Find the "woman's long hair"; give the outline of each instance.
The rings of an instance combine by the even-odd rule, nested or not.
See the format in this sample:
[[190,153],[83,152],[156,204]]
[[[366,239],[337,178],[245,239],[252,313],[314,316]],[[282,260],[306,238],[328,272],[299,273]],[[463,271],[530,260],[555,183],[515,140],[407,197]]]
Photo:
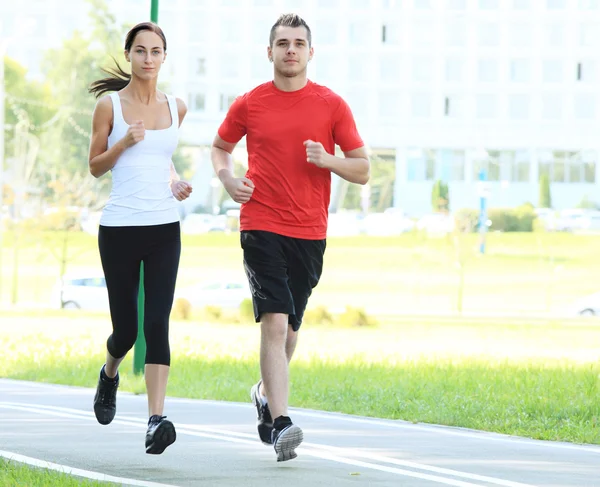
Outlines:
[[[116,67],[112,68],[102,68],[102,70],[109,75],[109,77],[97,80],[91,83],[89,90],[97,98],[108,92],[119,91],[127,86],[131,79],[131,75],[123,70],[114,57],[113,58]],[[144,22],[136,25],[127,33],[125,44],[125,51],[129,52],[138,33],[147,30],[155,33],[160,36],[163,42],[164,51],[166,52],[167,46],[166,38],[161,28],[153,22]]]

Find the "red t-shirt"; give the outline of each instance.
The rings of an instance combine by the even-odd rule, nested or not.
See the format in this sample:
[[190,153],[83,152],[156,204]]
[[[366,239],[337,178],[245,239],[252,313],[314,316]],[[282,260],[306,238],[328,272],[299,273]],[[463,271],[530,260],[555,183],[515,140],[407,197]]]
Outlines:
[[256,185],[252,197],[241,209],[240,230],[264,230],[291,237],[316,240],[326,238],[331,186],[331,174],[329,170],[318,167],[307,161],[304,141],[311,140],[322,143],[327,153],[334,154],[336,143],[344,153],[364,146],[350,109],[342,98],[326,87],[310,82],[300,90],[289,92],[279,90],[272,82],[268,82],[237,98],[231,106],[225,119],[218,130],[218,134],[225,142],[236,143],[247,134],[248,170],[245,176]]

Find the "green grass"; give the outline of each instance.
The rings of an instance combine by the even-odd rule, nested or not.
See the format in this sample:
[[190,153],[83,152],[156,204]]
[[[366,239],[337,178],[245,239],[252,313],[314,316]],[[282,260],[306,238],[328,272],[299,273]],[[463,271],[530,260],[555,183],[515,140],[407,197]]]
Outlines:
[[109,487],[114,484],[85,480],[62,473],[40,468],[34,468],[0,458],[0,486],[5,487]]
[[[414,320],[401,322],[385,322],[375,329],[306,328],[301,334],[297,354],[291,368],[291,405],[368,416],[459,426],[541,439],[600,444],[600,405],[598,401],[600,366],[597,362],[600,336],[597,323],[553,322],[503,324],[493,323]],[[103,357],[105,340],[109,330],[108,319],[69,313],[41,320],[12,313],[11,319],[12,334],[0,333],[0,344],[6,358],[0,365],[0,377],[94,387]],[[172,370],[167,393],[172,396],[248,402],[248,389],[258,378],[258,328],[254,326],[173,322],[172,327]],[[122,390],[145,393],[143,379],[131,375],[131,354],[121,366]]]
[[[367,237],[329,238],[323,275],[311,299],[310,306],[325,305],[339,310],[350,303],[377,310],[377,314],[392,314],[398,311],[432,309],[439,311],[455,311],[459,305],[460,261],[464,275],[462,311],[486,311],[539,312],[564,306],[584,295],[598,290],[596,276],[600,274],[600,236],[589,236],[562,234],[492,234],[488,236],[488,251],[485,256],[478,255],[478,235],[444,238],[430,238],[417,234],[409,234],[397,237]],[[7,303],[13,298],[13,263],[18,262],[17,301],[47,303],[59,272],[59,261],[51,254],[60,248],[54,236],[32,234],[20,241],[18,255],[14,255],[14,242],[10,232],[6,232],[0,277],[0,302]],[[211,234],[199,236],[184,236],[178,286],[183,287],[194,284],[200,279],[212,279],[225,274],[243,277],[242,255],[237,234],[226,235]],[[75,233],[69,247],[68,272],[100,267],[96,237]]]

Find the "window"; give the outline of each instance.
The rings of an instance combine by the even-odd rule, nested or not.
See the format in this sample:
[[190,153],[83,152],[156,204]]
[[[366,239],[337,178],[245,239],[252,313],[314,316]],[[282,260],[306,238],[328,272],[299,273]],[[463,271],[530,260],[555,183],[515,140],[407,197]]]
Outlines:
[[432,5],[431,4],[431,0],[414,0],[414,5],[416,9],[431,9]]
[[518,10],[522,10],[529,9],[530,7],[530,0],[513,0],[513,7]]
[[400,56],[397,54],[383,54],[380,59],[380,76],[382,81],[391,82],[397,83],[400,77]]
[[472,176],[473,180],[478,180],[481,170],[485,171],[486,179],[488,181],[500,181],[501,171],[501,166],[499,158],[499,151],[487,151],[489,157],[481,159],[475,158],[472,162],[472,170],[473,168]]
[[546,174],[552,182],[567,183],[594,183],[596,174],[596,153],[593,151],[572,152],[568,151],[542,151],[539,156],[540,161],[539,168],[540,177]]
[[447,8],[451,10],[462,10],[466,9],[466,0],[447,0]]
[[433,31],[431,27],[431,23],[425,22],[419,22],[412,24],[412,32],[413,46],[418,48],[423,47],[428,47],[433,45],[435,37],[435,33]]
[[315,57],[316,63],[316,77],[320,82],[325,81],[331,81],[336,79],[339,77],[340,65],[340,57],[336,55],[328,54],[322,54],[318,57],[319,58]]
[[205,76],[206,74],[206,59],[204,58],[199,58],[197,59],[196,60],[196,72],[195,74],[199,76]]
[[529,82],[530,78],[530,64],[529,60],[525,59],[513,59],[510,64],[510,78],[512,82],[520,83],[524,83]]
[[597,24],[590,24],[586,23],[580,25],[579,29],[580,41],[580,45],[586,47],[598,47],[600,44],[599,40],[600,38],[600,26]]
[[577,64],[576,77],[577,81],[588,82],[592,82],[596,81],[596,65],[594,61],[590,60],[585,60]]
[[595,97],[590,94],[576,94],[574,100],[574,114],[577,119],[593,119],[595,116]]
[[412,111],[412,116],[415,118],[427,118],[431,116],[431,97],[426,94],[413,94],[411,99]]
[[564,29],[563,25],[559,24],[555,24],[546,26],[545,31],[545,41],[546,45],[554,47],[560,47],[564,45]]
[[439,151],[440,171],[440,178],[444,181],[465,181],[465,152],[461,150],[443,149]]
[[337,43],[338,34],[337,31],[337,23],[332,21],[326,20],[322,20],[317,22],[317,27],[313,34],[313,38],[315,39],[315,43],[322,45],[333,45]]
[[515,182],[530,182],[530,177],[531,165],[530,156],[529,152],[524,150],[519,150],[514,153],[513,165],[511,173],[511,180]]
[[[386,9],[396,9],[401,7],[401,0],[383,0],[383,7]],[[360,0],[363,2],[364,4],[364,0]]]
[[206,21],[201,18],[201,16],[191,16],[188,21],[189,41],[193,43],[202,43],[208,41],[208,32],[206,26]]
[[596,9],[600,8],[600,0],[579,0],[579,8],[582,9],[587,9],[589,10]]
[[479,0],[479,8],[482,9],[497,9],[498,7],[498,0]]
[[513,47],[527,47],[531,46],[532,42],[532,33],[534,29],[532,25],[528,23],[515,23],[510,25],[510,45]]
[[558,60],[543,60],[543,81],[550,83],[559,83],[563,81],[563,65],[562,61]]
[[527,95],[521,94],[509,95],[509,118],[515,120],[525,120],[529,118],[530,106],[530,97]]
[[445,97],[444,102],[444,116],[457,119],[465,117],[466,111],[466,99],[462,96],[454,95],[450,95]]
[[382,43],[388,44],[397,45],[401,44],[401,29],[399,23],[387,23],[382,26]]
[[240,63],[242,62],[240,57],[234,54],[227,53],[221,57],[222,61],[220,65],[220,74],[222,79],[225,80],[234,81],[240,74]]
[[432,181],[435,177],[436,150],[415,148],[407,150],[407,181]]
[[563,101],[561,95],[558,93],[554,94],[547,94],[542,96],[542,118],[548,120],[555,120],[560,119],[563,115]]
[[368,39],[369,27],[363,22],[352,22],[349,27],[349,40],[352,45],[368,45]]
[[550,9],[564,9],[566,5],[566,0],[547,0],[547,8]]
[[429,82],[432,80],[433,72],[432,68],[433,60],[426,58],[419,58],[413,60],[413,80],[419,82]]
[[478,77],[480,82],[494,82],[498,81],[498,64],[496,60],[488,59],[484,59],[478,61]]
[[204,111],[205,109],[205,94],[197,91],[193,92],[190,92],[188,96],[188,106],[191,112]]
[[484,23],[479,25],[478,30],[478,37],[480,45],[486,47],[493,47],[499,45],[499,29],[498,24],[494,23]]
[[446,23],[445,40],[445,44],[450,47],[462,47],[466,45],[467,37],[467,26],[466,22],[462,21],[450,21]]
[[447,59],[445,68],[445,77],[446,81],[451,82],[462,82],[463,80],[464,62],[459,59]]
[[481,119],[485,119],[494,118],[497,116],[497,96],[489,94],[483,95],[478,95],[476,101],[476,110],[477,118]]
[[221,30],[221,40],[226,43],[235,43],[242,40],[244,36],[242,35],[243,28],[241,23],[237,21],[233,20],[229,20],[227,24],[223,23]]
[[368,101],[368,96],[365,96],[365,90],[360,88],[352,88],[348,93],[347,98],[347,102],[350,107],[353,114],[358,118],[368,117],[368,108],[369,106]]
[[220,96],[220,111],[223,112],[227,111],[236,98],[236,95],[224,94],[222,93]]
[[400,110],[400,98],[397,90],[379,90],[379,114],[384,117],[398,117]]

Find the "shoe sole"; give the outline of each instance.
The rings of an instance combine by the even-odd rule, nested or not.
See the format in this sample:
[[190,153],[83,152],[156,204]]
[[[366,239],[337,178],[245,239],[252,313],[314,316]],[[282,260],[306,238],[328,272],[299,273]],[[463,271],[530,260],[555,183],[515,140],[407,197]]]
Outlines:
[[176,432],[173,423],[165,419],[156,429],[153,436],[152,443],[146,446],[146,454],[162,454],[166,448],[176,441]]
[[303,441],[303,432],[297,425],[292,425],[281,433],[277,439],[274,448],[277,455],[277,461],[280,462],[291,460],[297,457],[295,450]]
[[[272,446],[271,434],[273,427],[273,423],[262,422],[259,418],[257,421],[257,428],[260,440],[264,445],[268,446]],[[257,411],[257,415],[259,415],[259,409],[262,407],[262,403],[259,397],[257,383],[251,389],[250,397]]]

